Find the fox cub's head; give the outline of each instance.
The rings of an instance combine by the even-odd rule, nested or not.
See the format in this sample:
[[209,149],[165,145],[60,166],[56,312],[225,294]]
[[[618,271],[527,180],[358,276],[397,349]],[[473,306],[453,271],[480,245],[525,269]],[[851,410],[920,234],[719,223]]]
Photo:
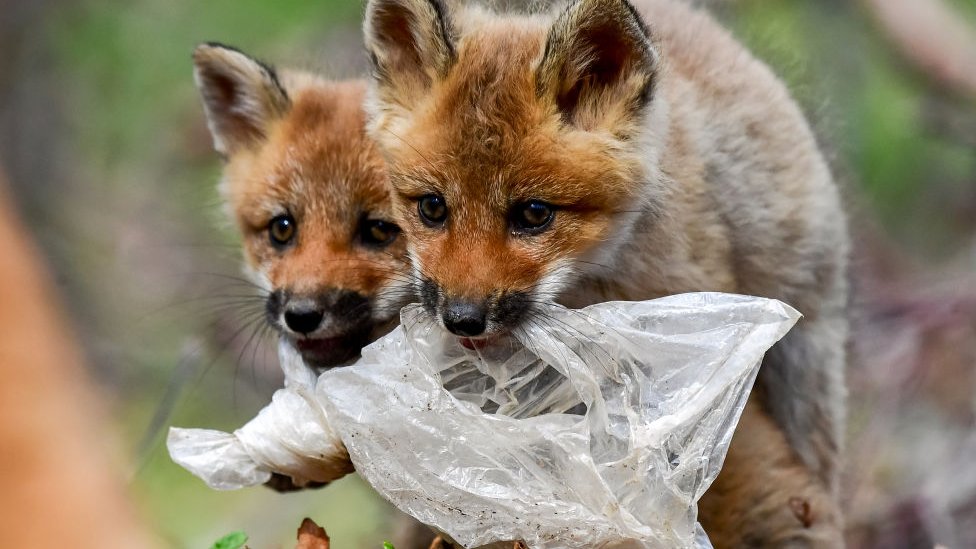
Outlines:
[[452,12],[439,0],[369,0],[364,28],[375,77],[369,130],[383,148],[390,166],[397,216],[407,235],[415,270],[423,281],[421,295],[425,305],[451,332],[470,338],[508,330],[531,314],[533,302],[555,299],[575,278],[592,273],[594,264],[609,264],[639,210],[656,199],[646,191],[647,168],[654,165],[653,148],[641,129],[654,118],[654,86],[658,70],[657,55],[641,18],[625,0],[578,0],[555,17],[501,17],[476,8]]
[[395,316],[405,294],[403,283],[406,266],[405,246],[393,219],[384,162],[366,135],[362,104],[366,85],[360,82],[330,83],[304,73],[277,73],[271,68],[231,48],[210,44],[199,46],[194,53],[195,79],[202,96],[216,150],[225,158],[221,192],[243,237],[244,254],[250,276],[269,292],[266,303],[268,321],[300,350],[308,363],[320,367],[335,366],[349,361]]

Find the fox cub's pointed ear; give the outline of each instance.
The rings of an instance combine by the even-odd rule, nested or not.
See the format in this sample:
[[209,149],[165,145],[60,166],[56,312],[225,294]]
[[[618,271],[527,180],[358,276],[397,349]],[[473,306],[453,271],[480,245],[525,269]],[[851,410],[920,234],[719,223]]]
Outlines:
[[396,93],[383,98],[409,105],[421,93],[427,90],[434,79],[445,74],[455,59],[455,54],[451,25],[447,8],[442,0],[368,0],[364,22],[364,33],[366,45],[381,94],[388,90]]
[[215,148],[220,154],[227,156],[238,150],[252,146],[264,138],[269,124],[284,115],[289,107],[289,100],[273,69],[235,49],[217,44],[203,44],[196,48],[193,55],[195,82],[202,96],[208,122]]
[[548,33],[544,54],[537,73],[538,92],[543,99],[551,98],[566,121],[586,130],[601,128],[627,133],[636,114],[642,111],[652,97],[658,66],[657,54],[650,40],[647,28],[634,7],[626,0],[577,0],[558,17]]

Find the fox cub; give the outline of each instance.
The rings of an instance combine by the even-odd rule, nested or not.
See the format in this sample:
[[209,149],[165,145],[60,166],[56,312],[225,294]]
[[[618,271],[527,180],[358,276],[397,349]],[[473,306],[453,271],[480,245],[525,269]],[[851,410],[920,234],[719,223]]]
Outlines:
[[806,121],[780,81],[704,13],[674,1],[576,0],[551,14],[501,15],[480,7],[460,7],[437,0],[369,0],[363,29],[374,73],[369,129],[389,163],[396,217],[407,238],[422,303],[441,326],[474,347],[533,319],[533,304],[550,299],[574,307],[610,300],[640,300],[687,291],[726,291],[777,298],[795,306],[806,316],[765,358],[754,393],[735,436],[722,473],[700,503],[700,518],[716,547],[843,545],[836,489],[843,434],[848,237],[839,194]]
[[292,71],[280,73],[233,48],[207,43],[194,50],[195,80],[200,91],[216,150],[225,160],[220,191],[242,236],[248,274],[266,293],[266,320],[301,353],[308,365],[322,369],[347,363],[358,357],[361,348],[390,327],[409,292],[407,258],[399,227],[393,223],[385,165],[372,141],[365,136],[364,82],[328,82],[310,74]]

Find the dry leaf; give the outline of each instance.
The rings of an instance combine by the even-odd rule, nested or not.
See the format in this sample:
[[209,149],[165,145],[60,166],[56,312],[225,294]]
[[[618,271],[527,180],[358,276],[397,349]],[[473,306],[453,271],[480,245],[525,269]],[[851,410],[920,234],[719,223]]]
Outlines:
[[330,540],[325,530],[317,525],[311,518],[305,518],[298,530],[298,542],[295,549],[330,549]]

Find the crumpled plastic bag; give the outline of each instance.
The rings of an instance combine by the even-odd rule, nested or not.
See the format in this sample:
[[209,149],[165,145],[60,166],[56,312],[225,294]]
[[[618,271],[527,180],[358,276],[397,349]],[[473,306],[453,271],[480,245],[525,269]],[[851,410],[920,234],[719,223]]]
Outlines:
[[696,521],[697,500],[716,477],[764,353],[793,326],[800,314],[779,301],[727,294],[696,293],[642,302],[609,302],[577,310],[547,305],[509,336],[478,349],[468,349],[434,323],[418,305],[402,310],[402,325],[367,348],[356,365],[323,373],[317,380],[286,345],[280,348],[287,384],[255,419],[234,433],[171,428],[168,444],[172,459],[217,489],[230,489],[266,482],[272,471],[290,475],[298,482],[331,480],[344,473],[347,454],[359,474],[396,507],[442,531],[467,548],[520,539],[533,548],[631,547],[641,548],[709,546]]

